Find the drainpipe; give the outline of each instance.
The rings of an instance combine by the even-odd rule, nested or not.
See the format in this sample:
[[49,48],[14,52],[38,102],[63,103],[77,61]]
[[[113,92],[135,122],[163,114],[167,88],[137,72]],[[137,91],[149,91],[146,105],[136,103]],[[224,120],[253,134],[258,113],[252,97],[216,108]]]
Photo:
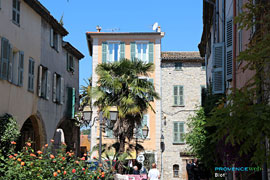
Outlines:
[[[232,81],[233,85],[232,85],[233,87],[234,93],[236,89],[236,42],[237,32],[236,34],[237,30],[237,26],[235,22],[233,25],[233,76]],[[233,17],[236,17],[236,0],[233,0]]]
[[[161,135],[160,137],[163,135],[163,120],[162,116],[163,118],[162,105],[162,61],[161,63],[162,57],[160,57],[160,98],[161,96],[160,103],[160,121],[161,119],[160,126],[160,131]],[[163,180],[163,153],[161,149],[160,148],[161,156],[161,180]],[[160,41],[160,47],[161,45],[161,39]],[[161,139],[160,139],[160,143],[161,143]],[[160,49],[160,54],[161,52],[161,51]],[[161,47],[159,48],[161,49]]]

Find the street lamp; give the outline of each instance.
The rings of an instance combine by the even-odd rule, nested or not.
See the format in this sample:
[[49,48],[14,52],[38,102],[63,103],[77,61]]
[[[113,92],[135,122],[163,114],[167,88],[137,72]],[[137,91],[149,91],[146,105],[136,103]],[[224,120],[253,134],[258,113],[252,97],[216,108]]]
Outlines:
[[[90,107],[91,106],[85,106],[83,109],[82,116],[81,120],[83,121],[81,122],[88,126],[89,124],[90,128],[94,125],[95,121],[99,121],[99,157],[99,163],[101,163],[102,144],[102,125],[106,125],[104,124],[103,123],[104,118],[107,122],[107,126],[105,127],[112,128],[113,126],[113,125],[116,121],[118,116],[118,112],[117,107],[114,106],[110,108],[109,112],[110,112],[109,116],[110,115],[109,119],[105,118],[102,111],[99,112],[99,116],[98,117],[94,117],[92,121],[92,117],[93,112]],[[91,124],[91,120],[92,122]]]

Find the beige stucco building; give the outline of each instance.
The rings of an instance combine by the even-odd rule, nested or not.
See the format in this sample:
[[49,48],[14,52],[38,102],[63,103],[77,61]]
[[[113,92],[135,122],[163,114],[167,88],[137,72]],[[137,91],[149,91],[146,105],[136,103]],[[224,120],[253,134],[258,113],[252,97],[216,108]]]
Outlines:
[[33,149],[39,149],[52,138],[53,140],[57,128],[62,128],[66,134],[65,137],[70,149],[79,147],[79,128],[76,128],[77,134],[75,133],[76,138],[69,137],[74,124],[71,120],[74,116],[75,109],[78,107],[79,73],[79,60],[84,57],[78,50],[69,43],[63,41],[63,37],[68,34],[67,30],[61,25],[39,1],[35,0],[6,0],[0,2],[0,37],[1,41],[0,46],[0,100],[1,104],[0,109],[0,115],[7,113],[13,116],[16,120],[21,131],[21,136],[18,142],[18,146],[24,145],[24,142],[30,138],[33,142]]
[[164,137],[165,146],[165,150],[162,154],[162,161],[163,165],[161,170],[163,175],[163,180],[187,179],[186,172],[186,160],[192,159],[192,157],[188,155],[189,150],[184,139],[184,134],[188,132],[187,121],[188,119],[201,104],[202,95],[202,90],[206,84],[204,60],[200,57],[199,52],[161,52],[161,73],[162,105],[162,133]]
[[[118,61],[122,58],[132,59],[134,57],[138,58],[146,62],[153,62],[155,66],[154,70],[147,79],[153,82],[156,90],[160,95],[161,90],[160,87],[160,66],[161,58],[160,60],[161,48],[161,40],[164,35],[164,32],[131,32],[127,33],[107,32],[87,32],[86,34],[89,48],[90,56],[92,56],[92,65],[93,71],[92,78],[93,86],[94,88],[97,84],[98,77],[95,71],[98,64],[103,63]],[[160,131],[161,113],[160,109],[161,107],[160,100],[156,100],[151,103],[156,112],[155,113],[149,109],[147,113],[144,116],[144,122],[149,128],[149,132],[148,136],[141,145],[144,147],[145,151],[143,152],[146,156],[151,157],[152,161],[159,161]],[[98,122],[92,127],[91,142],[91,149],[97,144],[99,143],[99,133]],[[116,139],[107,133],[103,133],[102,140],[104,144],[112,143],[116,141]],[[97,117],[97,109],[95,106],[93,109],[93,117]],[[135,154],[134,152],[132,159],[136,158]]]

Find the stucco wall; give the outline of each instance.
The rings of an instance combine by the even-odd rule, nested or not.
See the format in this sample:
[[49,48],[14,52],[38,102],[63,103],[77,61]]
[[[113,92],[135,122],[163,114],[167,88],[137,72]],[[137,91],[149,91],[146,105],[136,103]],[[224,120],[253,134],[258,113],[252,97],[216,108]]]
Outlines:
[[[162,65],[162,104],[162,108],[163,116],[166,116],[166,121],[163,126],[163,130],[165,146],[165,150],[163,154],[163,166],[164,170],[163,179],[168,180],[179,179],[173,177],[173,165],[175,164],[179,165],[180,172],[179,173],[181,179],[184,179],[183,174],[185,174],[185,159],[182,157],[180,157],[180,152],[187,152],[188,148],[185,143],[181,144],[173,144],[173,122],[177,121],[181,121],[185,123],[184,128],[185,133],[189,131],[186,124],[188,117],[193,114],[197,106],[200,106],[201,102],[201,85],[206,85],[205,76],[205,70],[201,70],[201,63],[197,62],[183,62],[182,70],[175,70],[174,63],[167,63],[163,62]],[[173,85],[184,85],[184,107],[173,106]]]
[[[24,64],[23,83],[23,87],[12,84],[5,80],[0,80],[0,115],[4,113],[8,113],[14,116],[19,124],[19,128],[21,128],[24,122],[28,118],[32,115],[36,114],[37,110],[37,104],[38,98],[36,94],[36,88],[34,90],[34,93],[28,91],[28,66],[30,57],[34,59],[35,63],[35,67],[34,71],[35,75],[34,82],[34,88],[36,87],[37,77],[37,68],[40,63],[40,52],[41,46],[40,42],[41,38],[41,17],[23,1],[21,1],[20,12],[20,26],[17,25],[12,22],[12,1],[9,0],[1,1],[0,18],[1,25],[0,28],[0,38],[4,37],[9,40],[14,49],[24,52]],[[1,48],[1,42],[0,44],[0,50]]]

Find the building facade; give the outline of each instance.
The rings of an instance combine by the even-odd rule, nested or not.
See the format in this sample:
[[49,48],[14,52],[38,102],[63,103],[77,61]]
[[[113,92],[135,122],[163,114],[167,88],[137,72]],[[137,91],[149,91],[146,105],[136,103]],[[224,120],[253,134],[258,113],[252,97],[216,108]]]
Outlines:
[[[154,83],[155,89],[159,94],[161,90],[160,87],[160,62],[161,44],[161,40],[165,33],[161,32],[124,33],[108,32],[88,32],[86,33],[90,55],[92,58],[92,66],[93,70],[92,79],[93,86],[94,88],[97,84],[98,77],[95,71],[98,64],[111,62],[118,61],[122,58],[132,59],[135,58],[141,59],[142,61],[154,63],[155,68],[153,72],[146,78]],[[155,113],[149,109],[147,113],[144,116],[143,123],[149,127],[149,133],[147,138],[143,142],[141,145],[145,148],[144,154],[152,160],[152,162],[159,161],[160,155],[160,131],[161,113],[160,109],[161,107],[160,100],[156,100],[150,103],[155,110],[157,112]],[[91,137],[91,150],[98,142],[98,136],[99,132],[98,123],[93,126]],[[116,140],[111,133],[105,132],[107,133],[103,133],[102,142],[108,144],[116,142]],[[93,117],[97,117],[97,108],[93,106]],[[135,160],[136,156],[135,153],[133,153],[133,157],[130,158]]]
[[184,140],[184,134],[188,132],[187,122],[189,117],[194,114],[194,111],[202,104],[202,92],[206,85],[205,72],[205,66],[203,58],[200,57],[199,52],[161,52],[161,71],[162,77],[161,81],[162,97],[162,133],[164,137],[165,149],[162,154],[163,164],[162,172],[164,180],[183,179],[187,179],[186,170],[186,161],[195,158],[190,156],[189,149]]
[[[70,130],[74,125],[71,120],[74,115],[75,108],[78,107],[79,71],[79,60],[84,57],[81,53],[68,42],[64,42],[62,38],[68,34],[67,30],[61,25],[39,1],[35,0],[14,0],[12,1],[0,1],[0,21],[2,25],[0,31],[1,44],[0,46],[1,52],[0,65],[1,63],[0,80],[0,98],[1,100],[0,115],[7,113],[14,117],[18,123],[21,135],[18,146],[23,146],[25,141],[30,138],[33,142],[33,149],[39,149],[51,139],[53,139],[58,128],[64,129],[66,139],[70,149],[75,148],[75,140],[79,148],[79,129],[75,127],[77,134],[71,135]],[[69,128],[63,128],[63,122],[67,122]],[[78,137],[76,139],[67,136],[69,135]]]

